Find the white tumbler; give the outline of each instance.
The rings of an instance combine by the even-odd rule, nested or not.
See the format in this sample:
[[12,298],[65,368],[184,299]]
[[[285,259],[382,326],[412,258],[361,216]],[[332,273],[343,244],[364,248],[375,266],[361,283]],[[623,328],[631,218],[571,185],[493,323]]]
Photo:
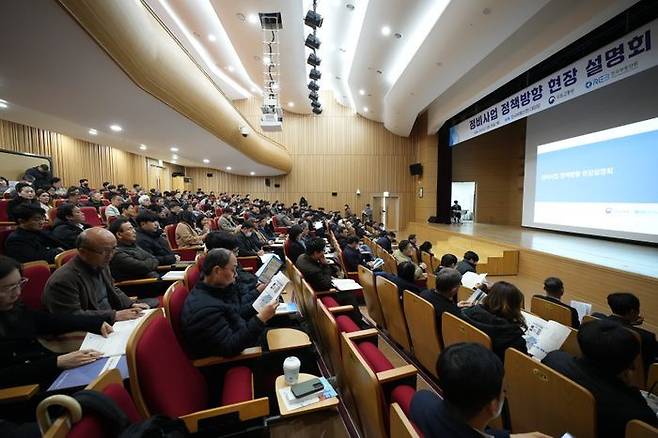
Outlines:
[[298,380],[301,363],[299,359],[294,356],[290,356],[285,359],[283,363],[283,368],[285,381],[287,385],[292,385],[296,384]]

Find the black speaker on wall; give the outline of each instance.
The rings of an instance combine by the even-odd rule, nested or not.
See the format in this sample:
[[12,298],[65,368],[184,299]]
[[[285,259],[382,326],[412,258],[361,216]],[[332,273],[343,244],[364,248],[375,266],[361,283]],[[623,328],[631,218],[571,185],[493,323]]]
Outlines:
[[269,186],[270,188],[271,182],[269,178],[266,178],[265,180],[265,184],[268,188]]
[[421,163],[416,163],[411,165],[410,166],[410,171],[411,175],[418,175],[416,176],[422,175],[423,167]]
[[280,188],[280,184],[276,183],[274,185],[275,188]]
[[211,178],[212,176],[213,178],[213,173],[207,173],[207,177]]

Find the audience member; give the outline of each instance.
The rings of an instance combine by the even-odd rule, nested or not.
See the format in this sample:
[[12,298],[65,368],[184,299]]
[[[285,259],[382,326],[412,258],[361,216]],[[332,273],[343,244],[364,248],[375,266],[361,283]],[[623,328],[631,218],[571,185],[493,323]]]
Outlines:
[[66,197],[67,189],[63,185],[61,178],[57,177],[53,177],[51,180],[51,184],[48,190],[49,194],[53,197]]
[[42,189],[41,189],[37,191],[37,198],[39,202],[39,207],[43,209],[45,213],[45,215],[47,218],[49,212],[52,207],[50,204],[51,197],[49,193],[46,191]]
[[197,246],[202,245],[207,233],[199,234],[195,227],[195,218],[194,214],[188,211],[182,211],[179,218],[180,221],[176,227],[175,234],[176,243],[180,248]]
[[452,254],[444,254],[441,258],[440,262],[440,266],[436,269],[435,274],[436,275],[438,275],[441,270],[445,268],[448,268],[455,269],[458,261],[456,256]]
[[77,350],[73,352],[59,355],[48,350],[38,341],[38,337],[58,335],[74,331],[83,331],[96,333],[105,336],[112,332],[112,327],[99,316],[71,315],[55,315],[40,311],[30,310],[20,299],[21,291],[28,279],[23,278],[21,265],[10,257],[0,256],[0,388],[39,383],[42,390],[46,389],[62,370],[72,368],[92,362],[100,357],[101,353],[91,350]]
[[356,236],[351,236],[347,238],[345,247],[343,249],[343,260],[345,265],[345,269],[349,272],[356,272],[359,265],[362,265],[371,269],[372,269],[372,261],[366,261],[365,257],[359,249],[359,238]]
[[[510,436],[508,432],[493,430],[487,427],[491,421],[499,417],[504,406],[505,394],[503,386],[504,368],[498,357],[482,345],[474,343],[459,343],[449,347],[438,357],[437,370],[438,380],[442,390],[442,397],[428,390],[417,391],[410,403],[410,418],[426,437],[475,438],[490,437],[501,438]],[[525,437],[550,438],[542,433],[536,433],[510,435],[518,438]]]
[[421,292],[420,296],[432,304],[434,308],[439,339],[442,341],[442,316],[444,311],[460,318],[464,317],[460,307],[465,307],[469,304],[463,301],[455,305],[455,299],[461,285],[461,275],[457,270],[450,268],[444,268],[436,277],[436,289],[427,289]]
[[135,218],[137,217],[138,211],[135,205],[131,203],[125,202],[119,206],[120,216],[127,219],[135,226],[136,226]]
[[68,189],[66,194],[67,202],[68,203],[73,205],[80,206],[80,191],[78,187],[73,186]]
[[220,217],[218,225],[221,230],[229,232],[235,232],[238,230],[238,226],[235,222],[232,217],[234,211],[229,207],[224,208]]
[[392,251],[392,242],[391,238],[390,233],[384,230],[380,231],[379,236],[375,241],[375,243],[376,243],[389,253],[393,252]]
[[148,252],[158,260],[158,265],[172,265],[180,261],[180,256],[176,255],[171,249],[162,230],[158,225],[158,218],[151,212],[145,212],[138,215],[135,220],[138,224],[137,233],[137,245],[144,250]]
[[423,290],[416,282],[415,275],[416,266],[411,262],[406,261],[398,265],[397,270],[397,275],[386,272],[377,272],[376,275],[381,276],[392,282],[397,286],[400,298],[402,298],[404,290],[408,290],[418,295],[420,295]]
[[456,265],[456,269],[463,275],[467,272],[471,272],[476,273],[476,266],[479,260],[479,256],[475,252],[471,251],[467,251],[464,255],[463,260]]
[[424,273],[425,265],[422,263],[418,264],[414,261],[413,257],[416,251],[415,247],[407,240],[402,240],[399,244],[397,249],[393,251],[393,255],[398,265],[405,262],[409,262],[413,264],[415,268],[415,273],[414,275],[416,280],[424,278]]
[[63,251],[62,244],[42,229],[46,221],[44,210],[35,205],[30,204],[17,206],[14,212],[14,216],[18,224],[17,229],[8,236],[5,242],[5,253],[10,255],[21,263],[25,263],[38,260],[44,260],[50,263],[54,263],[54,259],[56,255]]
[[110,205],[107,206],[105,210],[105,215],[109,222],[111,217],[117,217],[121,215],[120,207],[124,202],[123,198],[117,193],[113,193],[110,198]]
[[639,390],[629,385],[630,376],[633,372],[633,361],[640,352],[640,345],[635,337],[628,329],[613,321],[599,320],[583,324],[578,332],[578,342],[583,358],[576,358],[565,352],[559,350],[548,353],[542,362],[590,391],[595,398],[597,422],[596,429],[598,438],[624,437],[626,424],[631,420],[637,419],[658,428],[658,420],[655,413],[651,410]]
[[555,303],[570,310],[571,314],[571,327],[578,330],[580,323],[578,313],[576,309],[562,302],[561,299],[564,293],[564,288],[563,283],[559,278],[553,277],[548,277],[544,282],[544,290],[547,294],[545,296],[539,295],[535,295],[535,297]]
[[9,220],[15,222],[17,221],[15,210],[22,205],[30,205],[39,206],[39,201],[35,197],[35,189],[29,184],[20,182],[15,185],[16,196],[12,199],[8,201],[7,208],[7,212]]
[[286,253],[288,257],[295,265],[299,256],[305,253],[306,249],[306,244],[304,240],[304,228],[300,225],[293,225],[289,230],[288,237],[285,244]]
[[79,185],[78,189],[80,194],[82,195],[89,196],[91,192],[91,188],[89,187],[89,183],[88,179],[84,178],[79,180]]
[[471,307],[463,311],[467,321],[484,332],[491,338],[493,350],[504,362],[505,351],[509,346],[523,352],[527,352],[526,343],[522,336],[526,327],[525,321],[521,313],[524,297],[520,290],[512,284],[504,281],[499,281],[492,286],[482,304]]
[[47,190],[50,186],[53,176],[48,165],[46,164],[42,164],[40,165],[26,170],[25,174],[33,177],[32,185],[35,190],[45,189]]
[[243,223],[241,228],[237,233],[237,238],[239,251],[238,256],[243,257],[256,256],[260,256],[264,254],[262,246],[254,232],[255,228],[254,224],[249,219]]
[[332,277],[334,270],[331,265],[327,263],[324,252],[325,244],[324,240],[319,238],[315,238],[307,242],[305,253],[299,256],[297,259],[296,265],[302,274],[304,278],[315,291],[326,291],[332,289]]
[[92,315],[98,315],[111,322],[138,318],[143,310],[151,307],[145,302],[134,302],[122,291],[113,285],[113,281],[110,273],[109,264],[116,249],[117,243],[113,234],[107,229],[97,227],[84,230],[79,236],[77,242],[78,255],[69,261],[53,273],[46,284],[42,299],[44,306],[52,313],[62,313]]
[[[420,245],[419,250],[419,254],[423,252],[427,253],[431,256],[433,256],[432,249],[432,243],[429,241],[425,241]],[[422,257],[419,259],[422,260]]]
[[159,278],[159,274],[156,271],[158,264],[158,259],[147,251],[138,246],[136,243],[137,238],[135,229],[127,219],[123,218],[119,218],[110,225],[109,230],[116,238],[117,244],[116,250],[110,262],[110,268],[112,276],[116,281],[121,281],[145,278]]
[[77,236],[85,229],[91,226],[84,223],[85,217],[80,208],[72,204],[66,203],[57,208],[56,217],[53,227],[52,233],[53,237],[59,241],[62,247],[66,250],[75,248]]
[[257,314],[251,307],[251,313],[246,312],[250,309],[242,310],[239,289],[235,287],[237,259],[234,253],[226,249],[213,249],[207,253],[202,268],[203,278],[194,287],[185,301],[181,318],[181,325],[186,349],[195,358],[210,356],[235,356],[248,347],[258,345],[265,330],[265,324],[274,316],[278,301],[274,301],[268,304]]
[[92,191],[94,192],[91,192],[89,200],[87,205],[95,208],[97,213],[100,212],[100,207],[104,206],[102,199],[102,195],[101,193],[97,191]]

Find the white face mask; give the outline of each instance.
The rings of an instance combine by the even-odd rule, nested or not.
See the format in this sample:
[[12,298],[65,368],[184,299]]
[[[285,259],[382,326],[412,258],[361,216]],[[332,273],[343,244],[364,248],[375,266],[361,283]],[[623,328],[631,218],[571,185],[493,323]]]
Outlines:
[[247,237],[250,237],[252,234],[252,232],[246,232],[243,234]]
[[503,409],[505,398],[505,394],[503,393],[499,401],[498,409],[494,417],[493,417],[494,419],[500,417],[501,414]]

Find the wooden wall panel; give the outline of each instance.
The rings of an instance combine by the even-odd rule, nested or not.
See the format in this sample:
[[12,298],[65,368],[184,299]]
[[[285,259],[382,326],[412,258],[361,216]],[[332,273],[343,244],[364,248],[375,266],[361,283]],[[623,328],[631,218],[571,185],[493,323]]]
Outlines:
[[[437,190],[438,144],[438,137],[436,134],[432,135],[427,135],[427,113],[423,113],[417,120],[412,131],[411,137],[415,148],[415,162],[421,163],[423,167],[423,174],[419,177],[414,177],[415,187],[415,202],[414,221],[425,222],[431,216],[436,215]],[[423,198],[418,197],[418,189],[423,187]]]
[[525,145],[525,119],[523,119],[455,146],[452,151],[453,163],[453,181],[476,181],[476,222],[521,226]]

